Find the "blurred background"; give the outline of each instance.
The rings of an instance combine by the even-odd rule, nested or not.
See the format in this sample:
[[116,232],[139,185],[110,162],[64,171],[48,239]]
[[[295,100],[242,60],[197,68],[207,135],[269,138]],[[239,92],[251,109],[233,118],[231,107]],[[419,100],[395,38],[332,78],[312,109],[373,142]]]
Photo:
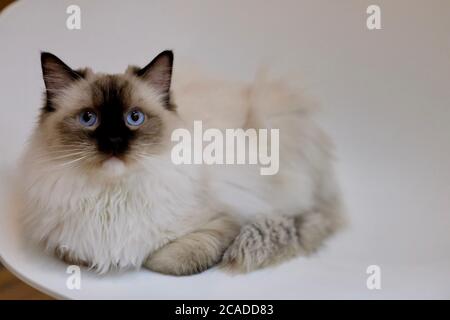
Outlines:
[[[42,293],[27,285],[12,274],[0,263],[0,300],[11,299],[50,299],[50,297]],[[0,14],[5,7],[15,1],[13,0],[0,0]]]

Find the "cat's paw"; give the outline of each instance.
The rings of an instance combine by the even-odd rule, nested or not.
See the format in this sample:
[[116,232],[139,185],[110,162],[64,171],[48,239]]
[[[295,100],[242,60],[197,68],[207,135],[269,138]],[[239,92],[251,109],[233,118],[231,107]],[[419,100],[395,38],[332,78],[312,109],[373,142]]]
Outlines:
[[67,246],[61,245],[63,246],[58,246],[54,251],[55,256],[62,260],[64,262],[69,265],[74,265],[86,267],[89,267],[91,264],[84,260],[80,259],[70,250],[69,250]]
[[151,270],[165,274],[175,275],[179,276],[184,275],[190,275],[202,272],[216,265],[220,260],[225,250],[236,236],[239,232],[240,226],[227,216],[222,215],[218,218],[210,221],[200,229],[192,233],[186,235],[169,243],[149,256],[144,266]]
[[245,273],[257,268],[260,263],[267,257],[266,251],[261,243],[262,239],[255,226],[253,225],[247,225],[242,228],[241,232],[225,252],[220,265],[223,270],[232,273]]
[[177,242],[173,242],[155,252],[148,258],[144,264],[145,267],[153,271],[168,275],[183,276],[196,274],[205,271],[216,264],[217,260],[201,251],[201,249],[195,250],[196,249],[187,247],[183,244]]
[[297,245],[297,234],[292,219],[284,217],[278,217],[270,219],[263,219],[257,222],[247,225],[242,228],[240,233],[224,253],[220,266],[225,271],[232,273],[244,273],[279,263],[282,258],[284,259],[295,254],[298,250]]

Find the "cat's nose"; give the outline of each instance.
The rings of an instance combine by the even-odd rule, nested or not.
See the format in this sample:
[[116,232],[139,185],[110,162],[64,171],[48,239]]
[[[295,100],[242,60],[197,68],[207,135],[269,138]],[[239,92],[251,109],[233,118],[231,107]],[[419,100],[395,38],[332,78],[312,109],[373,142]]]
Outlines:
[[114,154],[119,154],[124,152],[126,148],[126,144],[125,140],[121,137],[117,136],[109,136],[111,137],[107,137],[107,143],[103,146],[106,152],[110,152]]
[[113,154],[114,155],[124,154],[127,151],[129,143],[127,135],[123,135],[113,132],[98,131],[96,137],[98,150],[103,153],[109,155]]
[[108,138],[109,142],[111,142],[113,144],[121,144],[123,142],[123,138],[121,137],[110,137]]

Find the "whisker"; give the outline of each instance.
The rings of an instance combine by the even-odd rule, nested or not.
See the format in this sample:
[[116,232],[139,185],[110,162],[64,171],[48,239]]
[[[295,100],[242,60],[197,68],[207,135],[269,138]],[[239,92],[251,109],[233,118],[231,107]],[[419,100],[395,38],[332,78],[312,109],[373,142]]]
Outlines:
[[66,154],[62,154],[62,155],[57,154],[56,157],[46,157],[46,155],[44,155],[41,157],[33,158],[36,159],[45,159],[56,160],[71,157],[75,155],[77,155],[89,153],[90,152],[82,151],[78,151],[80,152],[75,152]]
[[166,145],[163,143],[159,143],[159,142],[157,143],[152,143],[142,144],[138,144],[137,147],[145,146],[149,146],[162,145]]
[[34,153],[34,154],[39,156],[44,155],[44,156],[49,155],[57,155],[67,153],[77,152],[88,151],[93,150],[90,148],[76,148],[78,149],[72,148],[66,148],[68,149],[63,149],[47,151],[43,151]]
[[90,152],[94,150],[90,148],[89,149],[85,148],[87,149],[71,149],[63,150],[56,152],[40,152],[35,154],[40,156],[42,155],[47,156],[52,155],[69,154],[76,152]]
[[64,163],[59,165],[58,167],[66,167],[66,166],[71,164],[74,163],[78,162],[89,157],[90,156],[86,155],[84,156],[71,161],[67,162]]
[[165,161],[166,160],[159,157],[157,155],[153,155],[137,153],[136,154],[140,159],[145,160],[150,160],[155,162],[164,163]]
[[[65,156],[59,157],[34,159],[33,160],[42,165],[42,164],[46,164],[53,163],[58,160],[62,160],[70,158],[77,155],[82,154],[86,157],[88,157],[95,154],[94,152],[81,152],[83,153],[70,154]],[[82,157],[81,157],[77,159],[84,158]]]

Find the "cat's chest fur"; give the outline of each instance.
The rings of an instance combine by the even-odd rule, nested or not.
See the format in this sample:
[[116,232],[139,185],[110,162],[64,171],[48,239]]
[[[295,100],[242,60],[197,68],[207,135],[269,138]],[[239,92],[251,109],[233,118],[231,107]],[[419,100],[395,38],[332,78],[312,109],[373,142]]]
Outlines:
[[60,174],[40,175],[30,176],[29,179],[35,179],[34,187],[28,189],[28,197],[26,224],[31,238],[38,240],[44,236],[45,244],[49,250],[56,250],[65,255],[69,260],[84,261],[101,271],[105,271],[113,266],[122,267],[139,267],[149,254],[166,243],[190,231],[210,214],[204,200],[205,193],[198,180],[199,176],[189,168],[175,168],[160,170],[143,170],[114,181],[97,181],[66,171]]

